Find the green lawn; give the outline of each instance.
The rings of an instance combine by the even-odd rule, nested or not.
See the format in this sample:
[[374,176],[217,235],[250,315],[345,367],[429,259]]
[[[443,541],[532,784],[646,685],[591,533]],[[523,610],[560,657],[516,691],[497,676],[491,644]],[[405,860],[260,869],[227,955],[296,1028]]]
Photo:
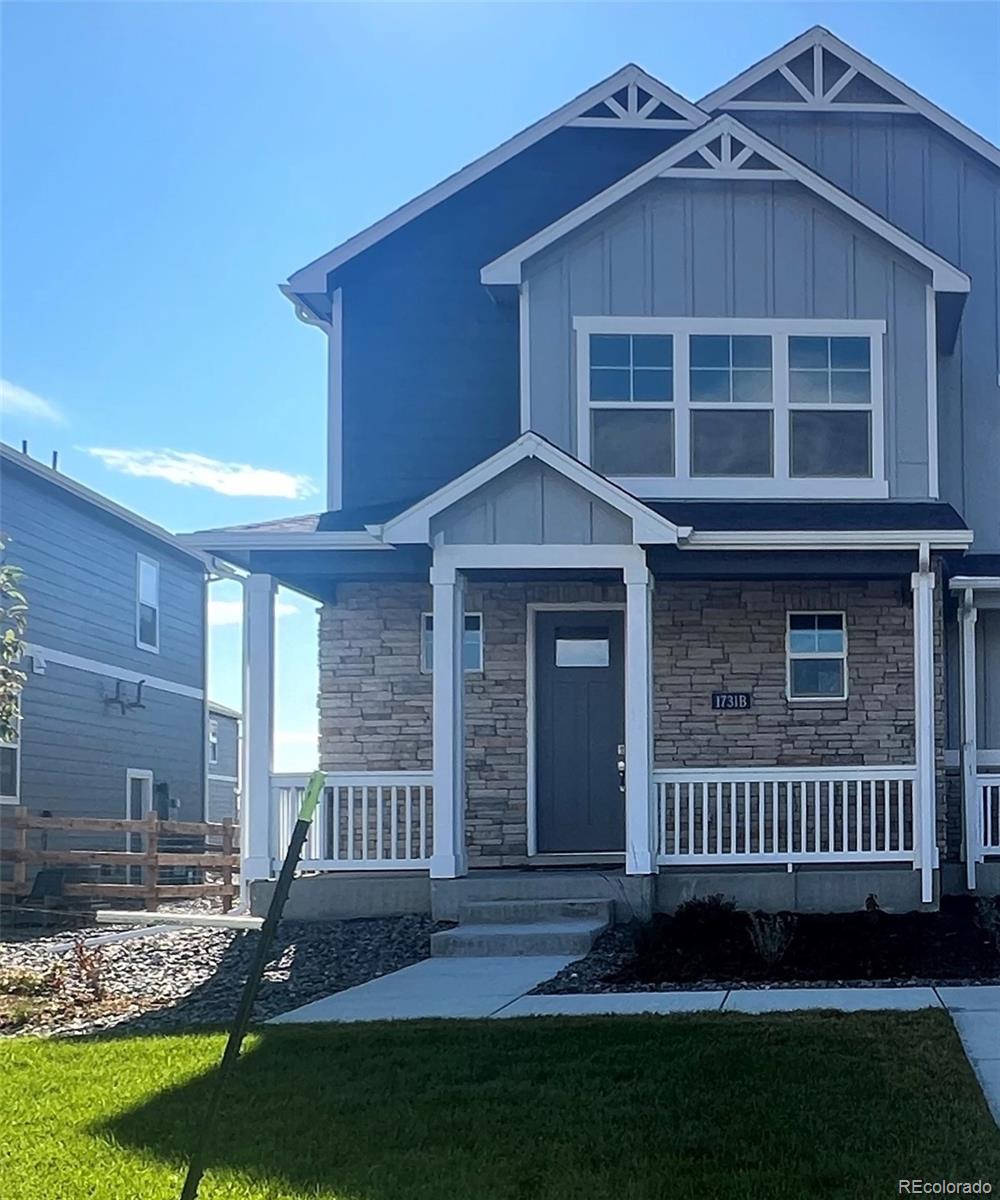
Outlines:
[[[1000,1141],[946,1014],[937,1011],[908,1014],[799,1014],[773,1017],[705,1016],[422,1023],[278,1029],[254,1035],[229,1094],[201,1194],[205,1200],[301,1200],[324,1197],[346,1200],[682,1200],[895,1196],[899,1177],[986,1179],[1000,1189]],[[202,1112],[208,1080],[224,1043],[220,1034],[57,1041],[18,1039],[0,1043],[0,1194],[7,1200],[176,1200],[184,1161]]]

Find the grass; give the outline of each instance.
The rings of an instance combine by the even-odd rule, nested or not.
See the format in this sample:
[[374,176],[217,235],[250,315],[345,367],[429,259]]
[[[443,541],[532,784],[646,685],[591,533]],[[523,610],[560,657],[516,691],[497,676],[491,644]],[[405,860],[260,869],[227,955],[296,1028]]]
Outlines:
[[[253,1035],[225,1103],[201,1194],[204,1200],[578,1200],[880,1198],[896,1195],[898,1178],[985,1180],[1000,1188],[1000,1140],[946,1014],[930,1011],[908,1014],[794,1014],[762,1018],[733,1015],[405,1024],[275,1029]],[[174,1200],[224,1037],[212,1034],[54,1041],[20,1037],[0,1044],[0,1110],[7,1114],[0,1149],[0,1193],[8,1200]]]

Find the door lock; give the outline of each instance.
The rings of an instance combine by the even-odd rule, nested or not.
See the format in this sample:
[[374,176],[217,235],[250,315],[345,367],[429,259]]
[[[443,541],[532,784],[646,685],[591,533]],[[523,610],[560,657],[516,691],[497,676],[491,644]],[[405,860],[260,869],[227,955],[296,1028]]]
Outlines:
[[626,768],[625,751],[626,749],[625,744],[618,744],[617,749],[617,769],[619,776],[619,789],[621,793],[625,793],[625,774]]

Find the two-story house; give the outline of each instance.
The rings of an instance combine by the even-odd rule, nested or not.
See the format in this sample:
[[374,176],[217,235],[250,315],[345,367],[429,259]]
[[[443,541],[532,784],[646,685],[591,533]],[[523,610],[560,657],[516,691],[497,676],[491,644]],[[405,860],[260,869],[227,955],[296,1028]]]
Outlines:
[[272,775],[273,593],[278,581],[320,600],[320,763],[329,784],[305,857],[316,911],[349,888],[368,888],[373,906],[428,906],[448,916],[462,897],[519,895],[540,879],[551,895],[593,895],[598,875],[646,912],[698,891],[721,891],[764,907],[854,908],[873,892],[887,908],[932,903],[943,889],[998,889],[1000,848],[1000,150],[824,29],[815,27],[695,103],[631,65],[291,276],[282,291],[329,345],[328,511],[303,518],[194,535],[193,544],[248,570],[246,878],[267,881],[281,858],[303,777]]
[[241,716],[239,712],[217,702],[209,700],[208,705],[207,781],[205,819],[211,822],[219,822],[226,818],[238,820],[240,784],[239,780],[241,751],[240,738]]
[[140,818],[153,809],[177,820],[204,820],[209,730],[205,696],[206,648],[206,564],[203,557],[160,527],[21,452],[0,443],[0,521],[6,560],[22,569],[28,617],[19,743],[0,747],[0,822],[5,823],[18,806],[59,817]]

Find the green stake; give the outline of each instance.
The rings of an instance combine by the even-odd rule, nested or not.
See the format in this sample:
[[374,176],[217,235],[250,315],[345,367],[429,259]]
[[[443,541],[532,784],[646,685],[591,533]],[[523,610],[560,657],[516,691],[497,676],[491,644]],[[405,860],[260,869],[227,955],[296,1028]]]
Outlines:
[[180,1200],[196,1200],[205,1165],[205,1157],[224,1087],[238,1056],[249,1025],[253,1006],[266,965],[268,956],[289,892],[297,863],[321,795],[325,780],[324,772],[316,771],[310,777],[264,922],[261,928],[255,956],[247,977],[238,1011],[235,1017],[201,1125],[199,1138],[191,1157]]

